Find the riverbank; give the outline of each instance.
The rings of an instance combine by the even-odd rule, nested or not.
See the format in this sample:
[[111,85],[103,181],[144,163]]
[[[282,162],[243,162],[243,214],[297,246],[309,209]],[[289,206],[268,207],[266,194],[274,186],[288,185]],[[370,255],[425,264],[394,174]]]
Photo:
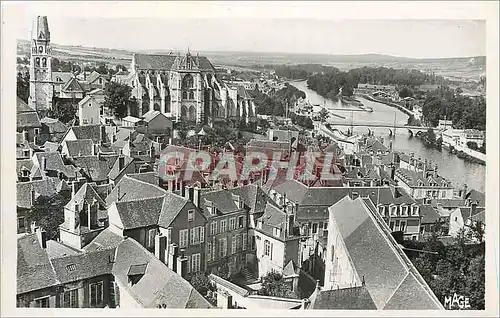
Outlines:
[[384,100],[380,100],[373,97],[369,95],[365,94],[358,94],[361,96],[365,98],[374,102],[381,103],[391,107],[396,108],[409,116],[413,116],[413,113],[406,108],[400,105],[390,102]]

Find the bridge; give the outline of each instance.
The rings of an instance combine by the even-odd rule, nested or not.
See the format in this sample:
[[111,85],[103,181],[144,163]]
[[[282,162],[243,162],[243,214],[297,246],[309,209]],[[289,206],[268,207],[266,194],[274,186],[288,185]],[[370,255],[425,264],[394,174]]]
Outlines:
[[417,126],[399,125],[401,124],[392,125],[388,124],[370,123],[361,123],[357,123],[347,124],[329,123],[332,129],[336,126],[343,127],[364,127],[368,128],[370,135],[371,133],[370,128],[385,128],[389,129],[390,136],[393,136],[395,133],[394,129],[407,129],[410,135],[411,136],[415,136],[427,131],[430,127]]

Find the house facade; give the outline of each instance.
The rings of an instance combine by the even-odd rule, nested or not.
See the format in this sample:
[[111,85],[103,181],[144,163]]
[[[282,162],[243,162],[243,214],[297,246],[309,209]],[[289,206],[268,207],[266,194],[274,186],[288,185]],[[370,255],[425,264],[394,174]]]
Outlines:
[[100,123],[100,110],[101,106],[99,102],[91,95],[87,95],[86,97],[81,100],[78,104],[78,116],[80,125],[92,125]]

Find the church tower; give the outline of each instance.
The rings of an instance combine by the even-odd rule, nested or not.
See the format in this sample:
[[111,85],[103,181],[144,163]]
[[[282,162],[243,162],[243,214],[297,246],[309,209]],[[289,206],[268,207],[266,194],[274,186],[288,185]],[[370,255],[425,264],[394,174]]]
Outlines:
[[38,112],[44,114],[47,110],[52,108],[53,90],[51,63],[50,30],[49,32],[47,17],[45,16],[38,16],[32,31],[31,57],[30,62],[30,90],[29,105]]

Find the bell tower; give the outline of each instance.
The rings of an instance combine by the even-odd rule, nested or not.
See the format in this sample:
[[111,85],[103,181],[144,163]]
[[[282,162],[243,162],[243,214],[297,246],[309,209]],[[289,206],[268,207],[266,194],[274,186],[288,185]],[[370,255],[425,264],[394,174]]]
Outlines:
[[38,16],[33,27],[32,34],[30,69],[30,90],[29,105],[39,113],[44,114],[47,110],[52,108],[53,90],[51,63],[50,33],[46,16]]

